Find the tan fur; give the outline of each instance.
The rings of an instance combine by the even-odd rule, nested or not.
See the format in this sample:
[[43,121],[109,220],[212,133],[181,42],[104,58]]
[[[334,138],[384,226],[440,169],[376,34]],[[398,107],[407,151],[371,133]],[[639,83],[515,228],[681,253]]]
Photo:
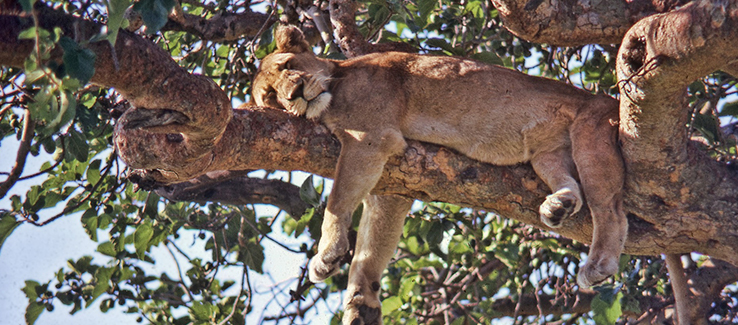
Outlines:
[[393,254],[409,204],[392,199],[366,198],[380,177],[388,157],[404,153],[405,138],[445,145],[477,160],[499,165],[508,165],[530,162],[537,173],[553,191],[540,206],[541,221],[553,228],[559,227],[563,219],[580,210],[584,197],[574,175],[578,175],[593,218],[594,232],[588,260],[579,273],[578,282],[583,288],[600,282],[617,271],[619,258],[627,233],[627,221],[622,210],[621,196],[624,168],[617,142],[618,103],[610,97],[594,95],[559,82],[530,76],[511,70],[461,58],[427,56],[394,52],[372,54],[344,61],[336,61],[317,58],[309,49],[298,29],[286,27],[277,31],[278,50],[264,58],[253,84],[252,98],[255,104],[285,109],[295,114],[319,119],[339,138],[342,147],[323,223],[318,253],[310,264],[310,279],[315,282],[322,281],[338,270],[339,262],[348,250],[347,232],[350,226],[352,212],[364,198],[370,200],[359,230],[360,236],[350,274],[344,324],[381,324],[381,317],[374,317],[379,306],[378,293],[368,294]]

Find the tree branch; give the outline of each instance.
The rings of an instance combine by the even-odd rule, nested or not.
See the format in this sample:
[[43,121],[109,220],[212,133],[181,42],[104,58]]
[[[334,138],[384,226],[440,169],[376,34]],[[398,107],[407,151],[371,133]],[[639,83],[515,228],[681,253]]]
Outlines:
[[688,304],[690,308],[687,310],[688,318],[692,320],[701,320],[698,322],[692,324],[707,324],[706,317],[712,306],[712,303],[716,301],[724,287],[729,284],[738,281],[738,268],[723,261],[711,259],[706,262],[691,275],[688,282],[691,294],[695,298]]
[[179,31],[185,31],[198,37],[203,40],[208,40],[214,42],[223,42],[236,41],[246,36],[251,37],[260,36],[256,34],[261,30],[263,25],[270,25],[277,21],[273,16],[261,13],[253,12],[249,10],[242,13],[219,12],[210,18],[205,18],[200,16],[184,13],[180,6],[176,6],[174,10],[166,24],[162,29],[164,31],[172,30]]
[[163,197],[175,201],[187,201],[200,203],[213,202],[235,205],[258,204],[271,204],[285,211],[293,217],[298,220],[310,206],[301,200],[299,195],[300,187],[275,179],[259,179],[246,177],[247,171],[215,171],[186,182],[179,183],[156,188],[155,192]]
[[[202,75],[190,74],[182,68],[164,51],[154,44],[134,34],[120,30],[114,50],[107,41],[91,42],[87,47],[96,54],[95,69],[91,82],[115,88],[136,108],[126,111],[130,127],[146,127],[151,132],[163,135],[169,134],[169,141],[177,144],[180,160],[178,165],[190,165],[210,152],[213,143],[219,139],[230,119],[232,112],[229,98],[213,81]],[[0,64],[22,67],[24,60],[33,46],[33,40],[18,40],[18,33],[34,24],[31,18],[0,13],[0,51]],[[37,1],[35,9],[41,27],[49,30],[59,26],[65,35],[73,35],[75,39],[89,39],[101,32],[102,25],[56,11]],[[62,53],[58,46],[51,59],[58,60]],[[113,58],[113,49],[119,66]],[[174,133],[181,133],[187,136],[178,136]]]
[[[666,244],[656,237],[651,245],[673,251],[680,250],[687,252],[697,246],[703,251],[720,251],[716,256],[738,265],[738,242],[732,239],[725,241],[714,239],[735,237],[732,230],[726,233],[725,228],[738,229],[738,205],[735,199],[738,195],[738,175],[724,164],[712,160],[690,143],[685,128],[689,118],[689,108],[686,102],[686,88],[689,83],[716,70],[722,69],[738,59],[735,42],[730,41],[738,38],[738,4],[733,1],[726,7],[706,2],[692,3],[670,13],[645,18],[632,27],[625,37],[618,56],[617,70],[621,93],[620,100],[620,139],[627,167],[625,200],[629,210],[654,226],[654,231],[662,234],[663,238],[683,238]],[[703,220],[712,220],[716,222],[707,224]]]
[[[260,169],[303,170],[331,178],[341,146],[325,127],[281,111],[257,108],[232,111],[224,93],[205,77],[188,74],[157,46],[133,34],[121,32],[115,49],[123,69],[115,71],[107,42],[93,43],[89,46],[97,54],[95,83],[114,87],[134,104],[117,122],[114,141],[121,158],[145,181],[152,185],[187,181],[210,171]],[[678,143],[678,134],[685,133],[683,124],[676,123],[672,113],[656,106],[654,115],[648,110],[627,110],[626,117],[638,116],[638,120],[625,118],[623,142],[628,174],[627,209],[634,212],[630,217],[630,232],[625,252],[638,255],[651,255],[697,251],[738,264],[738,204],[734,201],[738,194],[738,177],[735,172],[696,153],[687,156],[677,154],[685,150],[675,146],[660,148],[652,154],[670,159],[664,161],[645,159],[639,148],[649,148],[641,143],[649,137],[653,143]],[[411,141],[404,155],[391,158],[373,194],[395,194],[423,200],[448,202],[494,212],[548,230],[539,220],[538,207],[550,191],[528,165],[510,166],[493,166],[475,161],[450,150],[431,144]],[[735,11],[730,7],[721,28],[710,28],[711,20],[693,22],[692,26],[707,23],[701,30],[706,45],[694,52],[716,51],[704,57],[690,59],[689,64],[701,61],[717,70],[720,62],[735,62],[736,51],[713,49],[713,44],[729,44],[738,30],[733,24]],[[0,28],[0,64],[22,64],[32,44],[17,39],[18,32],[29,22],[17,17],[1,16],[0,24],[10,28]],[[586,208],[554,230],[565,237],[588,243],[592,237],[592,223]],[[42,9],[40,13],[44,26],[61,25],[67,33],[76,23],[81,31],[98,30],[100,26]],[[675,96],[674,89],[683,89],[686,82],[710,72],[703,68],[699,73],[679,74],[677,69],[671,68],[669,75],[680,80],[680,85],[647,90],[649,94],[663,91],[671,101]],[[640,137],[628,136],[627,127],[630,120],[653,127],[655,119],[671,126],[659,134],[647,128],[640,128]],[[624,77],[645,90],[643,77]]]
[[30,110],[26,109],[24,115],[24,124],[21,138],[17,152],[15,164],[13,166],[6,180],[0,183],[0,198],[6,197],[5,196],[11,187],[15,184],[21,175],[25,166],[26,159],[34,136],[35,122],[32,120]]
[[331,0],[329,7],[330,15],[336,37],[336,40],[343,53],[349,58],[376,52],[399,51],[412,53],[417,52],[413,47],[408,44],[399,42],[373,44],[369,43],[361,33],[356,25],[356,13],[359,5],[353,0]]
[[598,1],[569,0],[555,1],[533,0],[492,0],[493,5],[497,8],[505,27],[515,35],[530,42],[543,43],[558,46],[579,46],[589,44],[618,44],[630,27],[640,19],[658,13],[668,12],[686,3],[690,0],[646,0],[624,1]]

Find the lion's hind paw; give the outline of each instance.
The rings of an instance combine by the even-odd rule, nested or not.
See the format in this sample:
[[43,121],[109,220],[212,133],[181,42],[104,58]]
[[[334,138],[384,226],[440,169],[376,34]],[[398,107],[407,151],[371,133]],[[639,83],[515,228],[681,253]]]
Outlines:
[[580,288],[588,288],[600,284],[618,271],[618,258],[603,259],[599,260],[596,258],[588,260],[583,267],[582,267],[577,275],[577,283]]
[[563,220],[579,211],[582,203],[575,193],[567,189],[556,192],[548,196],[545,201],[541,204],[539,210],[541,221],[548,226],[552,228],[556,228],[560,227]]
[[364,296],[357,292],[346,305],[344,315],[342,321],[343,325],[382,325],[381,303],[380,305],[378,301],[371,304]]
[[312,258],[309,267],[309,278],[311,282],[318,283],[323,281],[337,272],[344,263],[350,261],[352,256],[349,251],[349,246],[348,239],[344,238],[333,240],[326,238],[321,238],[321,245],[324,241],[329,243],[326,248],[319,250],[318,254]]
[[309,268],[309,277],[310,281],[314,283],[318,283],[322,282],[329,277],[336,273],[340,268],[342,259],[344,258],[340,257],[330,261],[326,261],[318,256],[311,261]]

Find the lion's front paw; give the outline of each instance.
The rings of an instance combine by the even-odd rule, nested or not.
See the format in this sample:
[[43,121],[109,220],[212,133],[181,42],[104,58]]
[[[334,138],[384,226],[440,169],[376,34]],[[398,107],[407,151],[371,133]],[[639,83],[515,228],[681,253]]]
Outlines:
[[381,303],[374,297],[367,297],[357,291],[349,301],[345,305],[344,315],[342,321],[343,325],[382,325]]
[[618,258],[605,258],[601,259],[589,259],[580,270],[577,276],[577,283],[580,288],[588,288],[601,283],[618,271]]
[[562,190],[548,196],[545,201],[541,204],[539,210],[541,221],[548,226],[552,228],[556,228],[560,227],[563,220],[576,213],[581,206],[581,202],[573,192],[567,189],[568,190]]
[[[348,238],[341,238],[341,239],[330,241],[325,249],[320,249],[317,255],[312,258],[309,268],[309,278],[311,282],[318,283],[323,281],[338,271],[345,257],[349,250]],[[326,238],[322,238],[319,247],[323,247],[323,240],[329,240]]]

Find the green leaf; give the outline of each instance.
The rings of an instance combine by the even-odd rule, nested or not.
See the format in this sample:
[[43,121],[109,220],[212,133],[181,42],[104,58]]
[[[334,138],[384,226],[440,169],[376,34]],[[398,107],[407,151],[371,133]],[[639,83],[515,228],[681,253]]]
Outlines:
[[0,252],[4,242],[10,235],[21,223],[17,221],[15,217],[9,214],[2,214],[0,217]]
[[305,202],[309,204],[314,207],[318,207],[320,204],[320,196],[313,186],[313,177],[311,174],[302,184],[300,188],[300,198]]
[[88,255],[81,257],[81,258],[75,262],[70,259],[67,264],[74,272],[80,275],[92,271],[94,267],[91,265],[92,257]]
[[30,304],[30,302],[34,302],[38,299],[39,295],[37,288],[41,286],[40,285],[37,281],[30,280],[26,280],[25,283],[26,284],[23,289],[22,289],[29,301]]
[[67,143],[67,150],[73,158],[81,162],[86,162],[88,157],[89,151],[89,145],[86,140],[85,136],[79,132],[73,129],[69,130],[69,137]]
[[726,103],[722,108],[718,115],[718,116],[722,117],[729,116],[738,117],[738,101],[735,101],[730,103]]
[[407,277],[403,278],[403,280],[400,285],[400,289],[398,293],[399,297],[400,297],[404,300],[409,300],[411,296],[413,296],[416,286],[421,279],[418,275],[414,275]]
[[386,4],[371,4],[368,9],[369,19],[372,23],[376,25],[380,25],[385,22],[391,14],[389,9]]
[[433,222],[425,238],[426,242],[428,242],[429,246],[436,246],[442,242],[444,234],[443,236],[445,230],[441,222]]
[[502,65],[503,63],[501,59],[493,52],[479,52],[481,53],[476,53],[472,55],[472,58],[476,60],[480,61],[484,63],[498,65]]
[[[299,221],[295,222],[294,228],[292,229],[296,238],[304,232],[305,228],[309,225],[311,220],[315,213],[315,208],[309,208],[301,217]],[[295,220],[291,218],[290,218],[290,220]]]
[[88,181],[90,185],[93,185],[97,183],[101,177],[100,170],[101,161],[98,159],[94,159],[89,165],[86,172],[87,181]]
[[115,257],[117,253],[115,249],[115,246],[110,242],[108,241],[98,245],[97,251],[102,254],[113,257]]
[[190,316],[192,320],[199,321],[209,321],[214,319],[218,311],[217,307],[209,303],[205,302],[195,301],[189,309]]
[[240,256],[243,262],[250,268],[255,271],[259,273],[263,273],[263,263],[265,258],[262,246],[254,242],[250,241],[246,245],[246,247],[241,249]]
[[276,47],[276,40],[273,36],[274,30],[274,25],[266,30],[261,34],[258,47],[254,54],[258,59],[260,59],[274,51]]
[[86,302],[86,308],[90,306],[97,298],[108,290],[110,286],[109,283],[111,277],[115,270],[113,268],[99,267],[95,273],[94,278],[95,285],[91,295],[91,299]]
[[401,298],[397,296],[392,296],[385,299],[382,302],[382,315],[386,315],[395,310],[396,310],[401,307],[403,303]]
[[600,293],[592,300],[591,306],[593,313],[593,319],[596,324],[609,325],[614,325],[615,323],[622,314],[621,302],[620,301],[623,295],[620,290],[621,286],[613,287],[611,284],[594,288]]
[[108,13],[107,30],[107,39],[110,44],[114,46],[117,38],[118,32],[124,20],[124,16],[126,9],[130,6],[131,2],[130,0],[108,0],[104,2],[106,3]]
[[87,233],[91,240],[97,242],[98,218],[97,212],[95,208],[90,208],[85,211],[81,218],[81,222],[86,233]]
[[428,19],[431,13],[435,8],[439,1],[433,0],[418,0],[418,9],[421,21],[422,22],[421,27],[426,27],[428,24]]
[[440,48],[448,51],[452,51],[453,47],[444,39],[438,38],[430,38],[425,41],[425,42],[427,46],[436,48]]
[[[37,30],[37,28],[34,26],[28,28],[24,30],[19,33],[18,39],[31,39],[31,40],[36,38]],[[25,1],[28,2],[32,2],[36,0],[21,0],[21,4]],[[44,31],[46,30],[40,29],[38,29],[40,31]],[[47,35],[48,35],[48,31],[46,31]],[[30,12],[30,8],[28,11]]]
[[68,37],[64,36],[60,38],[59,43],[64,50],[63,59],[66,73],[71,77],[78,79],[82,84],[86,84],[94,74],[94,70],[95,54],[89,49],[81,48],[75,41]]
[[133,9],[140,13],[143,20],[147,28],[147,34],[153,34],[159,31],[166,23],[168,19],[168,15],[174,6],[174,0],[141,0],[133,5]]
[[137,255],[142,259],[146,250],[147,250],[149,246],[149,242],[153,236],[154,231],[151,226],[148,222],[139,225],[134,233],[134,246],[136,250]]
[[33,325],[40,315],[45,309],[45,305],[42,303],[36,302],[32,302],[27,306],[25,316],[26,324],[31,325]]
[[158,204],[160,200],[160,196],[154,192],[152,191],[148,193],[143,212],[144,215],[150,218],[154,218],[157,216],[158,212]]

